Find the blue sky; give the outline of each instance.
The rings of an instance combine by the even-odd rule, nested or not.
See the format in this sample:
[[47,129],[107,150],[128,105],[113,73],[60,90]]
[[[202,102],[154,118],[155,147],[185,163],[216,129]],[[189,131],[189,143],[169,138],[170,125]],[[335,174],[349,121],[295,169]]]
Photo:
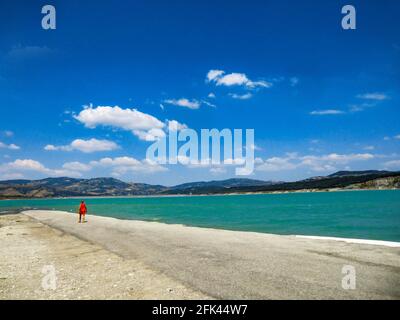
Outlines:
[[[272,180],[296,180],[312,176],[329,174],[338,170],[385,169],[400,170],[400,124],[399,120],[400,54],[400,3],[396,1],[350,1],[357,11],[357,30],[341,29],[341,9],[348,1],[144,1],[2,1],[0,5],[0,179],[21,178],[37,178],[68,175],[78,177],[114,176],[123,180],[171,185],[187,181],[219,179],[234,177],[233,166],[193,167],[181,165],[151,166],[144,161],[150,131],[173,120],[196,130],[204,128],[254,128],[257,163],[253,178]],[[57,30],[41,29],[41,7],[46,4],[53,4],[57,11]]]

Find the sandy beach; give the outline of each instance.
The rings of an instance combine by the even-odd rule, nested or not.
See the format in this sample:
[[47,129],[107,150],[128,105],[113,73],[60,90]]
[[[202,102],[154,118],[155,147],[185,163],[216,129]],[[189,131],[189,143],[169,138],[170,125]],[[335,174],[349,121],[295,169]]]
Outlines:
[[[332,239],[307,238],[200,228],[95,216],[88,216],[88,223],[78,225],[76,216],[70,213],[51,211],[28,211],[17,214],[0,216],[0,299],[400,299],[400,249],[395,243],[390,246],[383,243],[358,243],[339,241]],[[42,289],[43,266],[53,265],[57,276],[57,286],[55,290]],[[346,290],[342,288],[343,266],[353,266],[356,272],[356,290]]]

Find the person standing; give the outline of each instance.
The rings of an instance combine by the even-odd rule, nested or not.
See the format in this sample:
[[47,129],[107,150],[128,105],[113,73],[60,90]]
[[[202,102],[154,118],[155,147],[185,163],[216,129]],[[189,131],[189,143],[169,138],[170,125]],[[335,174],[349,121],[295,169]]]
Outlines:
[[77,223],[86,222],[85,217],[85,216],[87,212],[87,208],[85,203],[82,199],[80,206],[79,207],[79,213],[78,211],[79,217],[79,222]]

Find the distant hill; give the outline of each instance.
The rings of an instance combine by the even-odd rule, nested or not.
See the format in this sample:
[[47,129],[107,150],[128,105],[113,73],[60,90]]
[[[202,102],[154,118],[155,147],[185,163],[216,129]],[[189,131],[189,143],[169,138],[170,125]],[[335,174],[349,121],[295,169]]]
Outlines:
[[266,181],[258,180],[243,178],[234,178],[230,179],[224,180],[204,181],[181,184],[170,188],[167,190],[170,192],[186,190],[195,190],[201,188],[227,188],[238,187],[259,186],[263,186],[275,184],[281,182]]
[[147,195],[156,194],[168,188],[162,186],[137,183],[128,183],[112,178],[78,179],[62,177],[60,178],[50,178],[39,180],[12,180],[0,182],[0,197],[25,197],[32,198],[55,197],[91,196],[119,196],[142,195]]
[[376,180],[377,179],[384,179],[393,178],[393,184],[387,183],[386,188],[400,188],[396,181],[400,176],[400,172],[378,171],[370,171],[370,174],[365,171],[341,171],[325,177],[316,177],[294,182],[287,182],[268,186],[254,187],[246,187],[238,189],[233,188],[229,191],[234,192],[265,192],[288,191],[311,190],[343,189],[350,189],[365,188],[363,189],[374,188],[372,184],[368,185],[367,182]]
[[335,173],[328,176],[329,177],[334,177],[353,176],[354,176],[373,175],[375,174],[380,175],[388,174],[390,174],[393,172],[387,171],[371,170],[367,170],[365,171],[339,171]]
[[[168,189],[163,192],[165,194],[215,194],[238,193],[261,192],[279,192],[290,191],[309,190],[314,191],[332,189],[363,189],[374,188],[373,183],[367,184],[365,183],[380,179],[388,179],[385,188],[400,188],[400,187],[396,181],[400,176],[400,172],[378,171],[339,171],[339,172],[323,177],[320,176],[294,182],[265,182],[265,184],[253,185],[232,186],[228,187],[221,187],[217,185],[201,185],[196,187],[179,189],[173,188]],[[396,179],[391,180],[389,178],[391,177]]]
[[325,177],[316,177],[294,182],[278,182],[239,178],[216,181],[206,181],[187,183],[171,187],[138,183],[129,183],[113,178],[76,179],[67,177],[55,178],[49,178],[38,180],[14,180],[0,181],[0,198],[29,198],[62,197],[117,196],[188,194],[215,194],[261,192],[295,191],[302,190],[359,189],[400,188],[400,172],[378,171],[372,170],[368,171],[340,171]]

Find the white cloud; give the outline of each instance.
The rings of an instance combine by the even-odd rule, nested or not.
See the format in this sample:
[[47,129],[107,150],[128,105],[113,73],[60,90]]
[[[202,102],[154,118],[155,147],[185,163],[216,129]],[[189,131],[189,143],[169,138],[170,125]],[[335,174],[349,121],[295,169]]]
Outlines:
[[375,156],[369,153],[359,154],[338,154],[334,153],[318,156],[312,155],[300,156],[296,153],[289,153],[284,157],[274,157],[264,160],[255,170],[262,171],[277,171],[292,170],[306,167],[314,171],[331,171],[336,170],[336,165],[344,165],[351,162],[360,161],[367,161],[375,158]]
[[233,73],[229,74],[216,78],[216,85],[232,86],[239,85],[237,86],[245,85],[250,81],[245,74],[239,73]]
[[299,166],[296,164],[291,162],[289,158],[271,157],[273,158],[266,159],[263,163],[258,166],[257,166],[256,170],[261,171],[273,172],[285,170],[292,170],[297,168]]
[[395,169],[399,168],[400,170],[400,160],[391,160],[393,161],[389,161],[384,163],[385,167],[390,169],[397,168]]
[[375,100],[380,101],[387,100],[389,98],[386,94],[380,93],[364,93],[366,94],[361,94],[357,95],[357,98],[369,100]]
[[394,139],[400,140],[400,134],[395,136],[394,135]]
[[186,98],[182,98],[178,99],[172,99],[164,100],[164,103],[170,104],[174,105],[191,109],[199,109],[199,108],[201,104],[199,101],[195,100],[190,100]]
[[[254,144],[251,144],[249,147],[250,150],[257,151],[261,151],[262,149],[262,148]],[[245,149],[246,149],[246,147],[242,147]]]
[[335,115],[344,114],[345,112],[340,110],[334,109],[328,109],[326,110],[316,110],[309,113],[312,115]]
[[246,100],[252,98],[253,95],[251,93],[247,93],[245,94],[240,95],[238,94],[230,94],[231,97],[235,99],[242,100]]
[[133,131],[133,132],[140,140],[149,141],[155,141],[160,139],[161,138],[165,137],[165,133],[162,129],[156,128],[146,131],[136,130]]
[[89,140],[87,140],[77,139],[72,142],[71,146],[74,150],[78,150],[85,153],[89,153],[101,151],[111,151],[119,148],[117,144],[111,141],[107,140],[98,140],[93,138]]
[[223,174],[227,172],[226,168],[222,167],[214,167],[210,169],[210,173],[217,175],[219,174]]
[[26,159],[20,160],[22,159],[18,159],[13,162],[9,163],[8,166],[12,169],[16,169],[40,171],[44,171],[48,170],[39,162],[31,159]]
[[[154,137],[154,129],[163,129],[165,125],[164,123],[155,117],[139,111],[135,109],[123,109],[118,106],[113,107],[107,106],[99,106],[95,108],[90,106],[81,111],[79,114],[74,116],[74,118],[81,122],[88,128],[95,128],[98,126],[107,126],[130,131],[141,139],[145,140],[152,136]],[[145,136],[144,131],[149,134]],[[153,130],[153,132],[149,131]]]
[[189,127],[185,124],[182,124],[175,120],[167,120],[167,124],[169,131],[180,131],[184,129],[186,129]]
[[328,161],[336,163],[347,163],[353,161],[358,161],[369,160],[374,158],[376,157],[372,154],[368,153],[358,154],[343,154],[331,153],[331,154],[319,156],[305,156],[301,158],[301,159],[305,161],[309,160],[314,161]]
[[218,107],[216,105],[204,100],[201,101],[201,102],[206,105],[210,107],[214,108]]
[[221,70],[210,70],[207,75],[207,79],[208,81],[212,81],[218,78],[224,74],[225,72]]
[[215,94],[211,92],[211,93],[208,94],[208,98],[214,99],[215,97],[216,99],[216,95]]
[[9,144],[9,145],[4,143],[0,141],[0,148],[2,148],[12,150],[20,150],[20,147],[14,144]]
[[258,87],[263,88],[268,88],[272,86],[272,83],[262,80],[257,81],[253,81],[248,78],[246,74],[242,73],[234,73],[226,74],[225,71],[219,70],[210,70],[207,75],[207,82],[214,82],[218,86],[244,86],[253,89]]
[[7,131],[4,131],[4,135],[7,137],[11,137],[14,136],[14,132],[9,130],[5,130]]
[[107,167],[112,168],[112,174],[116,176],[120,176],[129,172],[151,173],[162,172],[167,171],[167,168],[158,164],[150,162],[149,160],[145,159],[141,161],[134,158],[125,156],[126,157],[108,158],[103,158],[97,161],[91,161],[90,165],[94,167]]
[[38,161],[30,159],[17,159],[16,161],[0,165],[0,173],[5,172],[8,174],[22,175],[22,172],[34,172],[42,174],[46,176],[59,176],[80,177],[81,175],[79,172],[71,170],[61,169],[51,169],[46,167]]
[[108,140],[100,140],[94,138],[87,140],[77,139],[71,142],[71,144],[62,146],[46,145],[43,150],[50,151],[72,151],[77,150],[86,153],[90,153],[102,151],[110,151],[118,149],[120,147],[116,143]]
[[63,165],[63,168],[68,170],[82,172],[90,171],[92,168],[90,165],[84,164],[80,162],[68,162]]
[[65,146],[61,146],[57,147],[51,144],[47,145],[44,148],[44,150],[49,151],[56,151],[60,150],[67,151]]

